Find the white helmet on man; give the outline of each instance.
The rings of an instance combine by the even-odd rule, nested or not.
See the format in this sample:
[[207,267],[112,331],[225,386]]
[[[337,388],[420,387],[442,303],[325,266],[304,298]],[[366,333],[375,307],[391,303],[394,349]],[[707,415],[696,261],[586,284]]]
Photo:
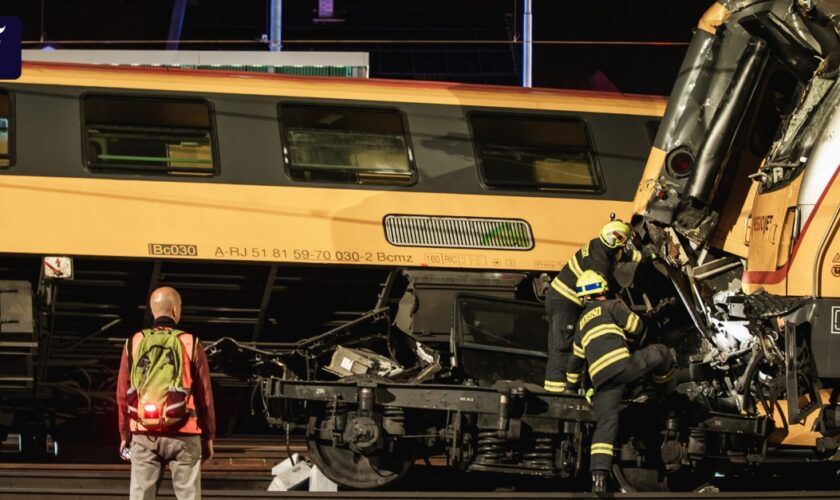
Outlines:
[[628,224],[619,220],[612,220],[603,227],[599,234],[600,239],[608,248],[617,248],[623,246],[629,241],[632,230]]

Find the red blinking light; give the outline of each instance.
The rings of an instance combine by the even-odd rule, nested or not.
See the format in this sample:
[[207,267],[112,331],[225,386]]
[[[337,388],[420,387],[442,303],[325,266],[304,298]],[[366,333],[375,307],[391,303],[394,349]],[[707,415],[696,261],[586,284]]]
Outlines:
[[151,414],[156,413],[157,409],[156,405],[151,403],[146,403],[148,404],[144,404],[144,409],[147,414]]

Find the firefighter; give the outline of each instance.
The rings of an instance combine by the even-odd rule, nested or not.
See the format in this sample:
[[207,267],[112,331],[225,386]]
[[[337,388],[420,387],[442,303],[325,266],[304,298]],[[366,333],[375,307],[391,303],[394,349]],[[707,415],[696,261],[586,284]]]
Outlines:
[[[575,283],[585,270],[592,270],[604,276],[612,276],[616,262],[623,260],[638,262],[644,260],[640,251],[624,246],[629,242],[632,231],[629,225],[622,221],[612,220],[603,227],[598,236],[582,246],[557,274],[546,293],[545,306],[549,322],[548,351],[544,389],[551,392],[563,392],[566,388],[566,368],[569,358],[575,327],[583,302],[575,294]],[[644,259],[651,260],[655,259],[655,254],[649,253]]]
[[580,380],[584,363],[588,366],[588,374],[594,388],[592,400],[596,421],[596,427],[592,438],[590,468],[592,475],[592,492],[605,494],[613,457],[614,445],[618,430],[620,403],[626,386],[652,372],[654,382],[669,392],[674,388],[673,378],[675,370],[671,351],[663,344],[652,344],[630,353],[626,335],[636,335],[642,331],[642,321],[622,301],[607,299],[608,281],[595,271],[587,270],[581,274],[576,283],[576,296],[585,304],[576,325],[573,346],[573,355],[569,364],[569,388],[576,388],[577,383],[570,380]]

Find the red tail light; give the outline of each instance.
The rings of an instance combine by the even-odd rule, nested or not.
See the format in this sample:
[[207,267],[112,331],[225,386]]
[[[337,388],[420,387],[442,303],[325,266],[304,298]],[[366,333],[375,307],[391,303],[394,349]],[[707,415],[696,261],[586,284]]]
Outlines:
[[678,148],[678,149],[671,151],[667,160],[667,165],[672,175],[678,176],[680,177],[688,175],[693,170],[694,162],[694,156],[690,151],[684,148]]
[[145,414],[147,417],[153,417],[157,415],[158,413],[158,409],[156,405],[152,403],[147,403],[143,405],[143,406]]

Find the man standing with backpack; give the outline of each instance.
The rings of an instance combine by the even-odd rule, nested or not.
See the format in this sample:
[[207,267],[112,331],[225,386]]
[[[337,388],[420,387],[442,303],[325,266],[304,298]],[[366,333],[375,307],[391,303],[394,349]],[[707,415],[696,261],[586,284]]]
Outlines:
[[[132,462],[130,490],[130,499],[154,499],[163,477],[163,464],[168,463],[172,474],[173,488],[178,499],[195,499],[201,496],[200,462],[212,458],[215,433],[215,418],[209,368],[205,353],[195,336],[175,328],[181,317],[181,297],[175,289],[162,286],[153,292],[150,299],[150,309],[154,319],[153,327],[136,333],[126,343],[122,355],[117,386],[117,394],[121,457]],[[129,454],[125,452],[130,442]]]

